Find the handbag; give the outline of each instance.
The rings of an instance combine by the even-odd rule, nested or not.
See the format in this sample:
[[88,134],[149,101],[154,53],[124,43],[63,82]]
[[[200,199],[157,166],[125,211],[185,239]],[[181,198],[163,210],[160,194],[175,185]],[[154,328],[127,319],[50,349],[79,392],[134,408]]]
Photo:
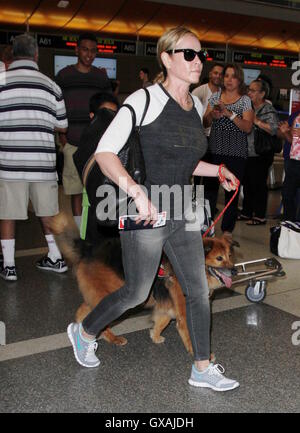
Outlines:
[[257,127],[255,127],[254,132],[254,142],[255,152],[259,155],[266,155],[274,153],[280,153],[282,150],[282,142],[280,138],[276,136],[277,135],[272,136],[268,133]]
[[300,259],[300,222],[281,221],[280,225],[271,228],[270,248],[272,253],[277,255],[282,258],[296,259]]
[[[256,126],[254,128],[254,144],[255,152],[259,155],[268,155],[274,153],[280,153],[282,150],[282,140],[276,135],[272,135],[267,132]],[[273,112],[271,111],[267,112],[263,115],[268,114]]]
[[[84,197],[87,190],[89,192],[85,198],[85,205],[87,209],[91,200],[96,208],[97,221],[100,226],[105,227],[114,227],[118,225],[119,216],[125,214],[129,203],[133,200],[123,191],[109,178],[103,174],[93,154],[84,167],[82,178],[84,189]],[[139,184],[143,184],[145,179],[145,165],[140,142],[140,130],[148,109],[150,101],[150,95],[148,90],[144,88],[146,95],[146,103],[139,126],[136,126],[136,116],[133,108],[128,104],[123,104],[121,108],[126,107],[130,110],[132,118],[132,129],[128,140],[118,154],[118,156],[123,166],[135,182]],[[103,196],[103,190],[105,193]]]

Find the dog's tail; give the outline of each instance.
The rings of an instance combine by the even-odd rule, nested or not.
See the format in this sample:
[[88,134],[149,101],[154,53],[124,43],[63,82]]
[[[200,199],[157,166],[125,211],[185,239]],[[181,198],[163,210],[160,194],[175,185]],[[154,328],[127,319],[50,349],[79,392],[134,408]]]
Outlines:
[[55,237],[55,239],[60,250],[66,259],[74,265],[78,263],[82,256],[80,249],[80,240],[79,231],[71,214],[70,216],[63,212],[61,212],[51,219],[50,228]]

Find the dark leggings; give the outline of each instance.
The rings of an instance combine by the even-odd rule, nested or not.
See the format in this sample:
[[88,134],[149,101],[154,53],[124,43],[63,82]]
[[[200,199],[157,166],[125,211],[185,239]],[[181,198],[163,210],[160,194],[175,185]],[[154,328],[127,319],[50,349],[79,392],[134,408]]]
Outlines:
[[193,348],[195,360],[208,360],[210,355],[210,316],[209,293],[205,271],[205,261],[201,233],[197,231],[186,231],[185,222],[170,220],[165,227],[153,229],[127,231],[121,232],[121,238],[125,283],[121,288],[105,297],[84,320],[82,324],[85,331],[91,335],[98,335],[106,326],[119,317],[126,311],[144,302],[147,298],[159,266],[162,250],[166,253],[172,265],[186,298],[187,323]]
[[244,195],[242,215],[252,217],[254,215],[260,219],[264,219],[266,215],[268,196],[268,191],[267,182],[269,170],[273,160],[273,155],[267,156],[249,157],[246,164],[246,168],[243,183],[243,191]]

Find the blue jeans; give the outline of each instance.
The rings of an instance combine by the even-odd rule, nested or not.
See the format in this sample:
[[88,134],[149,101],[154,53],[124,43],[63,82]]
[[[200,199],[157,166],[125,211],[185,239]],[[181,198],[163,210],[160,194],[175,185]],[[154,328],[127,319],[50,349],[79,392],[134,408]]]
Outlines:
[[84,320],[82,324],[85,331],[91,335],[98,335],[106,326],[119,317],[126,311],[144,302],[147,298],[157,272],[163,249],[171,263],[186,298],[187,323],[193,348],[195,360],[207,360],[210,356],[210,316],[209,291],[205,271],[205,260],[201,233],[197,231],[185,231],[185,221],[168,220],[165,227],[154,229],[127,231],[121,232],[121,238],[125,283],[121,288],[105,297]]

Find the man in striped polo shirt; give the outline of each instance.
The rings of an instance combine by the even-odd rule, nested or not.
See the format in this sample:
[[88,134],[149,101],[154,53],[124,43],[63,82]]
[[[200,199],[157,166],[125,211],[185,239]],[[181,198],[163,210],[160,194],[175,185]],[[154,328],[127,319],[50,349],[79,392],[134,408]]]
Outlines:
[[49,227],[49,223],[52,217],[58,213],[58,191],[56,167],[55,131],[65,132],[68,126],[64,101],[60,87],[45,75],[39,72],[37,63],[38,57],[38,47],[35,39],[27,33],[16,37],[13,43],[13,52],[14,60],[10,65],[7,71],[1,73],[0,82],[0,226],[1,242],[3,253],[3,262],[0,267],[0,276],[6,280],[11,281],[17,280],[15,265],[15,220],[27,220],[28,202],[30,198],[36,214],[40,219],[49,249],[48,254],[37,262],[37,267],[41,269],[50,270],[61,273],[66,271],[67,267],[56,244]]

